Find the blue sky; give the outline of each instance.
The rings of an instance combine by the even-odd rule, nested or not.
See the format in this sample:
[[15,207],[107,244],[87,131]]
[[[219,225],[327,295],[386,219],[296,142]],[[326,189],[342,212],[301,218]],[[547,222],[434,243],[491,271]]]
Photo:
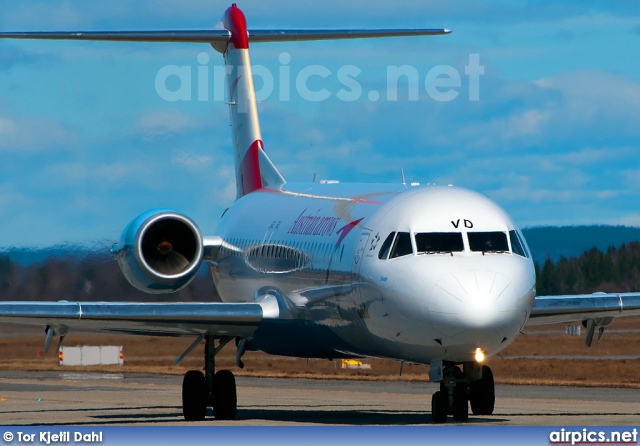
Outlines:
[[[266,150],[288,181],[310,181],[314,176],[346,182],[399,182],[402,168],[408,180],[468,187],[488,195],[506,209],[521,227],[541,225],[616,224],[640,226],[640,7],[630,1],[401,1],[303,2],[283,1],[240,3],[251,28],[444,27],[454,30],[449,36],[361,41],[257,44],[251,47],[252,62],[275,76],[274,91],[258,105]],[[205,45],[83,42],[0,41],[0,247],[88,243],[107,246],[117,239],[127,222],[146,209],[170,206],[194,218],[205,234],[213,234],[221,213],[235,198],[227,105],[213,98],[216,67],[222,67],[221,55]],[[0,5],[0,31],[189,29],[214,27],[229,4],[220,1],[116,0],[109,1],[5,0]],[[329,98],[319,102],[304,101],[292,86],[290,100],[281,102],[279,76],[283,51],[289,54],[292,79],[309,65],[321,65],[332,73],[326,78],[311,77],[308,88],[329,91]],[[167,65],[192,67],[192,101],[165,101],[156,89],[156,75]],[[448,66],[462,75],[457,98],[447,101],[433,100],[424,83],[436,66]],[[418,100],[408,100],[408,84],[400,82],[397,102],[387,100],[387,66],[412,66],[418,76]],[[356,79],[363,92],[356,101],[340,100],[337,72],[350,64],[362,70]],[[469,77],[464,74],[471,54],[477,54],[485,72],[480,78],[478,101],[469,101]],[[198,66],[210,74],[209,101],[198,101]],[[202,51],[211,57],[207,64],[197,62]],[[165,83],[169,89],[180,85],[174,76]],[[379,92],[380,100],[370,101],[369,91]]]

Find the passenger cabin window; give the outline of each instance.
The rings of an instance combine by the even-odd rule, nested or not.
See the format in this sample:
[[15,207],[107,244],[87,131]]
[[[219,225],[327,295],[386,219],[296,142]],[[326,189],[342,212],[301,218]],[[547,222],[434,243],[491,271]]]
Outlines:
[[443,253],[460,252],[464,251],[464,247],[462,235],[461,233],[450,233],[435,232],[431,233],[415,233],[416,247],[418,253]]
[[503,232],[469,232],[468,236],[470,248],[472,251],[483,252],[509,252],[506,234]]
[[510,232],[509,230],[509,236],[512,248],[512,252],[523,257],[526,257],[525,251],[515,230],[511,230]]
[[395,232],[391,232],[388,236],[383,243],[380,249],[378,256],[378,258],[382,260],[386,260],[388,256],[391,246],[395,236]]
[[408,255],[413,253],[413,249],[411,241],[411,237],[409,233],[405,232],[398,232],[392,247],[391,251],[390,258],[395,258]]

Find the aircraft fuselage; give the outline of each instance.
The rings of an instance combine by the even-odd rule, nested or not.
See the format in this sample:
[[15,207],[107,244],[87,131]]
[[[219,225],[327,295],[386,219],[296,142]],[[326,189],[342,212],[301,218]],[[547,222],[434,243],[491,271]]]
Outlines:
[[[501,208],[484,196],[468,190],[453,187],[364,184],[308,184],[287,184],[280,190],[262,189],[242,197],[225,213],[216,232],[226,242],[211,271],[218,291],[225,302],[257,301],[268,295],[277,297],[281,313],[288,316],[261,326],[247,345],[273,354],[328,358],[362,356],[387,358],[427,364],[435,360],[458,362],[472,361],[477,347],[489,355],[499,352],[514,340],[530,314],[535,292],[534,266],[523,238],[511,219]],[[477,243],[504,243],[485,249]]]

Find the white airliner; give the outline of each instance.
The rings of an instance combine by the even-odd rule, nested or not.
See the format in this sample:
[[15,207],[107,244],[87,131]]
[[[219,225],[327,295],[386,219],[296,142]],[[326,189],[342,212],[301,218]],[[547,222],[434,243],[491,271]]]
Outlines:
[[470,404],[473,415],[492,415],[495,400],[493,374],[482,360],[505,349],[526,325],[579,321],[587,327],[587,343],[616,317],[640,315],[640,293],[535,297],[535,269],[524,237],[508,214],[484,195],[457,187],[415,187],[399,184],[287,183],[266,154],[259,127],[248,47],[250,42],[263,42],[447,34],[445,29],[360,30],[247,30],[244,14],[234,3],[223,16],[224,29],[199,31],[0,33],[1,38],[25,38],[193,42],[208,43],[224,55],[235,157],[237,199],[222,217],[215,236],[204,237],[191,219],[172,210],[151,210],[131,221],[112,250],[128,280],[137,288],[150,293],[170,293],[185,287],[193,278],[203,262],[209,262],[222,303],[0,302],[0,323],[45,326],[47,350],[56,335],[60,345],[69,330],[196,338],[178,361],[204,341],[204,373],[196,369],[185,374],[182,390],[183,414],[187,420],[204,420],[207,407],[213,407],[217,419],[234,419],[237,407],[235,377],[228,369],[215,372],[215,355],[232,339],[237,347],[237,366],[243,367],[241,358],[246,350],[259,350],[270,354],[310,358],[340,358],[373,357],[430,365],[430,381],[440,382],[440,389],[432,397],[432,419],[439,424],[451,414],[457,422],[468,420]]

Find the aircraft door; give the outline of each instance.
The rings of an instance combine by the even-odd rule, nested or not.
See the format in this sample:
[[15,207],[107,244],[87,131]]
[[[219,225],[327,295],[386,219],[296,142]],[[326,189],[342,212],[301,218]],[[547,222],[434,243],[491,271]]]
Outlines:
[[368,244],[371,232],[366,230],[361,233],[354,255],[352,269],[353,273],[353,277],[352,279],[354,283],[360,283],[360,284],[355,291],[354,295],[356,311],[361,318],[365,317],[365,312],[364,310],[362,282],[364,281],[361,275],[361,269],[365,254],[365,251]]
[[355,276],[354,277],[355,280],[360,281],[360,271],[362,262],[364,255],[365,250],[370,237],[370,231],[364,231],[360,236],[355,252],[353,260],[352,270]]

